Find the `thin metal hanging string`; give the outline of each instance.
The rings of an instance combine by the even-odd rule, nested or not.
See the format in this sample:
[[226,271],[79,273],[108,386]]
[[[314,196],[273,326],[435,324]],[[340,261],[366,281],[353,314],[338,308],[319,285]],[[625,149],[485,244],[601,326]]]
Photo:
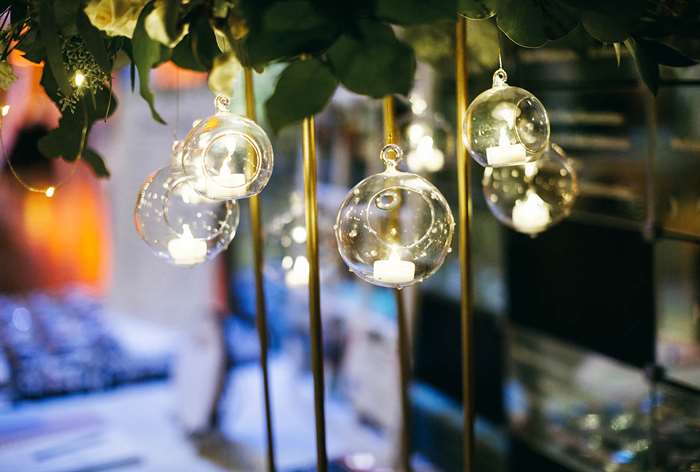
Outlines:
[[85,117],[85,123],[81,131],[81,138],[79,150],[76,157],[73,162],[70,174],[57,183],[43,188],[36,187],[30,184],[22,178],[17,170],[12,163],[10,155],[7,153],[2,132],[4,128],[4,116],[0,116],[0,150],[2,157],[6,163],[16,181],[29,192],[38,193],[42,193],[49,197],[53,197],[57,189],[61,188],[71,180],[77,171],[77,165],[81,158],[86,146],[87,132],[88,128],[87,121],[87,112],[83,106]]

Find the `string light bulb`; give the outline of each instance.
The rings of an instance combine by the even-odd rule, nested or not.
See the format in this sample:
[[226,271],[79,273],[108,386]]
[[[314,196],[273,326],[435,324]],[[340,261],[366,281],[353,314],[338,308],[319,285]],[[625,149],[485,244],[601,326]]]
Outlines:
[[508,85],[506,71],[500,68],[494,73],[492,87],[477,96],[467,109],[463,124],[463,140],[472,158],[482,166],[494,168],[525,164],[539,158],[549,145],[550,133],[550,123],[545,107],[533,94],[524,89]]
[[84,74],[80,71],[78,71],[74,74],[73,81],[75,86],[79,88],[83,86],[85,82],[86,78]]
[[517,231],[534,237],[562,220],[569,215],[578,194],[578,178],[572,162],[558,145],[552,143],[539,160],[519,166],[496,168],[486,167],[482,183],[484,195],[490,210],[499,221]]
[[54,186],[49,186],[45,191],[44,193],[47,198],[52,198],[54,195],[56,190]]
[[270,178],[273,166],[273,151],[271,143],[265,131],[255,122],[230,112],[230,98],[219,95],[215,99],[216,113],[208,118],[195,121],[193,127],[183,141],[179,161],[179,166],[184,174],[193,178],[193,188],[204,197],[219,201],[246,198],[257,194],[263,190]]
[[370,176],[351,189],[340,206],[334,227],[339,253],[351,272],[369,283],[386,287],[401,288],[421,282],[438,270],[451,250],[451,243],[454,227],[454,220],[447,201],[435,186],[419,175],[400,171],[398,165],[403,156],[403,150],[393,143],[382,148],[381,157],[386,167],[384,172]]

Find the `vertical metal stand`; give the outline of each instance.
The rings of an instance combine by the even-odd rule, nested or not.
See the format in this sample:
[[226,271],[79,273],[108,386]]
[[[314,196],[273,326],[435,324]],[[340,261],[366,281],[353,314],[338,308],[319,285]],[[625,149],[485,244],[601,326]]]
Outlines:
[[[253,246],[253,263],[256,294],[256,322],[259,340],[260,352],[260,361],[262,374],[266,431],[268,472],[276,472],[270,389],[268,367],[268,342],[267,319],[263,273],[263,243],[261,209],[259,194],[249,198],[249,208],[251,220],[251,230]],[[244,71],[245,87],[246,113],[249,119],[256,121],[255,99],[253,85],[253,74],[251,69],[247,68]]]
[[468,104],[468,75],[466,43],[467,39],[467,19],[459,15],[456,24],[455,47],[456,82],[457,156],[459,216],[458,220],[459,236],[460,285],[461,302],[460,313],[461,319],[463,402],[463,471],[468,472],[474,471],[474,417],[472,340],[473,336],[473,315],[471,302],[472,286],[470,262],[471,256],[470,225],[472,213],[471,194],[470,163],[466,147],[462,138],[462,125]]
[[[412,472],[411,459],[411,422],[409,390],[411,372],[410,361],[411,357],[410,338],[406,317],[405,306],[401,290],[394,290],[397,310],[398,342],[398,354],[400,366],[401,437],[400,448],[400,462],[401,470],[405,472]],[[384,140],[385,144],[397,143],[395,119],[394,101],[392,96],[386,96],[383,100],[383,118]]]
[[326,445],[324,393],[324,373],[323,350],[318,253],[317,200],[317,173],[314,117],[306,117],[302,124],[302,144],[304,179],[304,194],[307,236],[307,257],[309,264],[309,278],[308,282],[309,296],[309,311],[312,366],[314,385],[314,397],[316,432],[317,466],[317,472],[327,472],[328,464]]

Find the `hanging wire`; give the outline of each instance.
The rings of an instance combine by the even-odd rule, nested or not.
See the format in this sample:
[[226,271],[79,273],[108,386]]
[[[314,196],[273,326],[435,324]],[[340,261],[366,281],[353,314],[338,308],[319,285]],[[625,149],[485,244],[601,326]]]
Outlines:
[[33,186],[22,178],[17,170],[12,163],[10,155],[6,151],[3,135],[4,123],[5,114],[0,114],[0,149],[2,156],[16,181],[29,192],[38,193],[42,193],[49,198],[53,197],[56,191],[68,183],[73,177],[77,170],[78,163],[81,159],[85,149],[88,129],[87,118],[87,112],[84,107],[85,123],[81,131],[81,137],[79,150],[77,155],[73,162],[70,174],[57,183],[43,188]]

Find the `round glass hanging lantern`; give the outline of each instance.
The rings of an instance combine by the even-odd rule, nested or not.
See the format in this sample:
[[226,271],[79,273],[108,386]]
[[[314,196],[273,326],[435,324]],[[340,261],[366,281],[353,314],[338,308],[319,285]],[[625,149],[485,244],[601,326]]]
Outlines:
[[536,160],[548,148],[550,136],[550,125],[545,107],[533,94],[521,88],[507,85],[507,73],[502,69],[498,69],[493,76],[493,86],[476,97],[467,110],[463,125],[463,136],[464,142],[472,158],[485,167],[501,167],[519,165]]
[[138,194],[134,212],[134,221],[138,234],[151,248],[156,255],[177,266],[194,266],[212,258],[228,247],[235,235],[239,220],[239,208],[235,201],[222,202],[204,198],[194,190],[193,183],[195,179],[169,166],[155,172],[145,181]]
[[486,168],[484,174],[482,183],[485,199],[493,215],[501,222],[519,232],[535,236],[556,224],[569,215],[578,193],[578,182],[575,170],[571,162],[559,146],[553,143],[538,161],[523,165],[499,168]]
[[349,192],[340,207],[334,229],[340,255],[351,271],[367,282],[384,287],[402,288],[422,281],[433,274],[440,268],[449,252],[454,228],[454,221],[449,205],[438,189],[425,179],[415,174],[399,171],[396,166],[404,154],[399,146],[391,144],[384,147],[380,155],[386,167],[384,172],[370,176],[359,183]]
[[215,103],[217,111],[214,115],[196,122],[182,143],[180,161],[183,172],[194,179],[193,183],[194,189],[204,197],[218,201],[246,198],[257,194],[263,190],[270,178],[273,166],[273,151],[271,143],[265,132],[256,122],[229,112],[230,102],[229,97],[217,96]]
[[434,113],[423,113],[419,115],[410,115],[406,120],[399,122],[402,138],[401,142],[406,144],[406,163],[409,170],[416,173],[434,173],[443,169],[446,162],[453,154],[454,140],[451,128],[442,117]]

